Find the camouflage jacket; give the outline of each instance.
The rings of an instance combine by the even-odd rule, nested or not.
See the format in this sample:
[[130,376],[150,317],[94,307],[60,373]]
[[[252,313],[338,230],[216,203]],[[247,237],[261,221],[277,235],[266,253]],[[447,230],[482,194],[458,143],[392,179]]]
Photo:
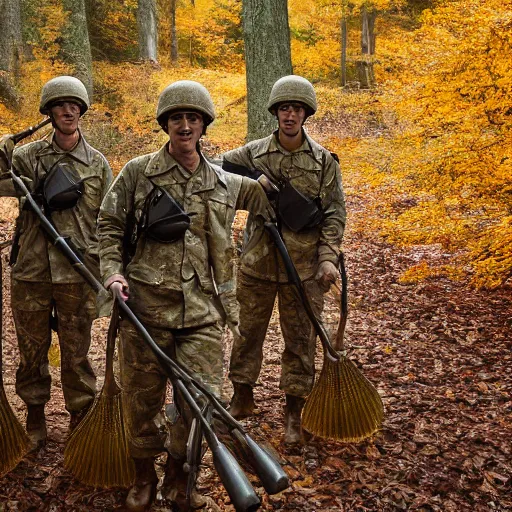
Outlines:
[[[339,251],[345,226],[346,212],[339,165],[328,150],[316,143],[304,131],[304,143],[296,150],[290,153],[279,144],[276,133],[268,137],[250,142],[244,146],[223,154],[223,162],[246,168],[254,175],[262,173],[272,182],[277,185],[288,181],[300,192],[308,198],[319,198],[323,212],[323,219],[318,226],[298,232],[293,232],[283,223],[281,227],[282,236],[301,278],[305,280],[313,276],[319,263],[327,260],[337,264]],[[288,282],[285,269],[274,245],[261,222],[249,217],[247,224],[241,264],[242,271],[257,278],[280,282]]]
[[[64,237],[69,237],[77,248],[84,256],[86,262],[91,269],[98,271],[99,263],[96,223],[101,202],[112,179],[112,173],[108,163],[103,155],[89,145],[81,134],[78,145],[69,152],[62,151],[54,141],[54,131],[48,137],[16,148],[13,154],[12,167],[15,173],[23,178],[27,187],[32,193],[39,194],[46,175],[57,162],[69,162],[83,181],[84,186],[83,193],[75,207],[64,210],[51,212],[51,218],[58,232]],[[18,220],[20,233],[18,258],[12,270],[12,277],[19,280],[35,282],[75,283],[84,281],[57,248],[49,242],[40,226],[39,219],[29,206],[24,204],[24,198],[20,198],[20,212]],[[0,196],[20,196],[19,192],[15,190],[10,174],[0,175]]]
[[[240,209],[267,216],[270,206],[261,186],[255,181],[228,173],[202,158],[198,169],[193,173],[184,170],[169,153],[165,144],[159,151],[133,159],[122,169],[105,198],[101,208],[98,227],[100,250],[101,273],[104,281],[114,274],[123,274],[130,284],[130,297],[142,319],[154,325],[169,328],[183,328],[203,325],[217,321],[225,314],[229,323],[238,324],[238,304],[236,300],[235,265],[231,229],[236,210]],[[136,241],[134,255],[125,268],[123,264],[123,242],[126,232],[131,233],[143,214],[147,197],[156,186],[166,190],[191,218],[191,223],[183,239],[170,243],[158,242],[142,232]]]

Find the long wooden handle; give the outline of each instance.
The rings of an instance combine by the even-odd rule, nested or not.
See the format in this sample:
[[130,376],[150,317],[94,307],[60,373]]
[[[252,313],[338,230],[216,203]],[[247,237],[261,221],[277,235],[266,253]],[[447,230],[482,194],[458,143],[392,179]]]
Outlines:
[[104,390],[107,396],[112,396],[117,395],[120,391],[115,379],[113,364],[116,340],[119,327],[119,310],[117,301],[114,301],[114,304],[109,326],[107,337],[106,354]]
[[296,287],[299,293],[300,298],[305,310],[321,341],[324,351],[326,357],[330,357],[334,361],[339,361],[340,355],[333,347],[330,341],[329,336],[323,324],[317,317],[308,296],[305,291],[303,284],[292,260],[275,224],[268,222],[264,225],[271,235],[283,261],[290,280]]
[[48,117],[36,125],[30,127],[11,136],[11,140],[16,144],[25,138],[31,135],[37,131],[41,128],[50,123],[51,119]]
[[347,321],[348,311],[348,282],[344,260],[344,254],[340,251],[339,260],[339,268],[342,286],[340,297],[340,317],[334,346],[336,350],[341,351],[344,349],[344,334]]
[[3,386],[3,373],[2,375],[3,367],[3,305],[3,272],[2,249],[11,245],[12,241],[8,240],[0,243],[0,388],[4,387]]
[[1,250],[0,248],[0,389],[3,388],[3,374],[2,370],[3,344],[3,284],[3,266]]

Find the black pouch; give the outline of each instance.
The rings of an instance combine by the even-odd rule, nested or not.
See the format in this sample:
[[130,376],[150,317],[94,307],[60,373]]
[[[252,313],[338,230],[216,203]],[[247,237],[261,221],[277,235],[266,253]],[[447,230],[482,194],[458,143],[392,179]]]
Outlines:
[[146,201],[145,216],[143,223],[143,229],[149,237],[163,243],[171,243],[183,238],[186,231],[190,225],[190,217],[166,190],[156,187]]
[[297,232],[315,227],[323,220],[323,212],[321,208],[320,198],[311,199],[305,196],[294,187],[290,182],[286,182],[279,192],[278,203],[278,207],[279,217],[286,226],[293,231]]
[[64,162],[59,162],[50,169],[50,170],[44,181],[43,190],[43,194],[46,205],[52,210],[57,211],[69,209],[74,207],[83,194],[84,185],[78,174],[71,164]]

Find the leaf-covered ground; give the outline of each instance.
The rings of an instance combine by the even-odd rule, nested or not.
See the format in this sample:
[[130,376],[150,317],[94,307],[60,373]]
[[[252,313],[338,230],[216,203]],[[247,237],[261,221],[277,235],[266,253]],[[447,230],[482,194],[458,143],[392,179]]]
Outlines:
[[[303,449],[286,449],[282,443],[284,394],[279,390],[280,357],[283,347],[277,314],[272,318],[264,350],[264,367],[255,391],[259,413],[244,422],[250,434],[267,442],[279,455],[292,483],[289,489],[275,496],[266,496],[255,477],[250,477],[262,499],[262,511],[393,511],[397,510],[446,511],[503,511],[512,509],[512,355],[511,348],[512,320],[511,285],[498,291],[476,291],[463,284],[436,276],[412,285],[399,284],[401,272],[425,259],[432,266],[441,265],[449,259],[439,246],[414,247],[407,250],[394,248],[372,233],[352,231],[352,220],[365,217],[365,201],[348,187],[349,228],[344,241],[349,281],[349,321],[345,335],[350,357],[381,393],[386,411],[382,430],[370,440],[357,444],[343,444],[312,438]],[[46,407],[50,442],[36,455],[27,456],[12,472],[0,479],[0,511],[103,511],[121,509],[126,490],[100,490],[81,485],[62,467],[63,455],[70,420],[64,408],[58,368],[52,367],[52,400]],[[24,422],[25,406],[13,391],[18,354],[9,305],[9,271],[4,268],[4,331],[3,342],[5,390],[16,415]],[[201,491],[209,497],[209,511],[234,511],[207,454],[198,483]],[[91,358],[102,383],[106,328],[105,319],[95,323]],[[4,198],[0,202],[0,240],[9,239],[16,212],[13,201]],[[329,295],[324,321],[332,331],[337,327],[338,309],[334,295]],[[170,509],[160,502],[151,509],[160,512]],[[231,384],[225,381],[225,399],[231,396]],[[319,345],[316,368],[321,369],[322,357]],[[226,335],[226,367],[231,341]],[[8,254],[4,249],[4,267]],[[337,131],[347,131],[336,124]]]
[[[282,345],[277,316],[272,319],[265,347],[264,368],[256,392],[259,408],[257,416],[245,421],[248,431],[258,437],[264,436],[280,455],[291,481],[291,488],[271,498],[264,494],[257,481],[253,479],[262,498],[262,510],[343,511],[433,510],[446,511],[503,511],[512,509],[512,479],[511,456],[512,422],[511,334],[512,330],[510,288],[489,292],[476,292],[463,285],[439,278],[431,278],[417,285],[400,285],[397,280],[401,271],[423,258],[434,264],[441,263],[446,256],[436,247],[417,247],[408,251],[398,250],[377,239],[349,233],[344,241],[350,285],[347,336],[350,356],[379,390],[385,404],[386,416],[382,430],[372,439],[358,444],[342,444],[314,438],[302,449],[286,450],[282,443],[284,397],[278,386]],[[12,472],[0,480],[0,511],[112,511],[124,503],[125,490],[100,490],[82,486],[62,468],[63,452],[68,431],[68,416],[64,409],[58,371],[52,367],[52,399],[47,408],[50,442],[40,453],[26,457]],[[9,307],[8,273],[4,269],[4,376],[7,394],[18,417],[24,422],[25,408],[14,392],[14,379],[18,356]],[[210,510],[233,510],[207,455],[199,482],[200,490],[210,497]],[[91,355],[99,374],[103,372],[105,324],[102,320],[96,327]],[[338,313],[334,297],[330,297],[326,317],[326,324],[334,329]],[[363,205],[351,200],[348,205],[352,215],[364,215]],[[156,504],[152,510],[167,510],[164,504]],[[231,393],[230,384],[225,384],[226,397]]]

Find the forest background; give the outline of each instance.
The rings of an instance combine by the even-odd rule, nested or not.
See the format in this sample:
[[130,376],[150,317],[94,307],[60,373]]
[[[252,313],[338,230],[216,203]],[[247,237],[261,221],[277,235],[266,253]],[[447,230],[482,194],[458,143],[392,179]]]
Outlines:
[[[81,77],[90,91],[94,103],[81,122],[87,140],[106,155],[116,174],[130,158],[158,149],[167,139],[154,119],[158,93],[173,80],[200,80],[211,92],[219,114],[203,142],[204,153],[214,157],[245,142],[253,113],[247,107],[244,14],[272,24],[284,10],[285,31],[261,37],[261,49],[289,43],[293,72],[314,82],[320,109],[305,125],[313,138],[339,155],[347,201],[348,223],[343,242],[349,276],[349,319],[346,335],[348,355],[378,389],[387,411],[382,429],[363,443],[335,443],[314,437],[302,451],[289,451],[282,444],[284,398],[278,384],[283,343],[277,315],[273,315],[267,335],[262,373],[254,392],[261,412],[245,421],[250,433],[267,439],[280,457],[293,487],[272,497],[262,494],[262,511],[393,511],[483,512],[512,510],[511,294],[512,252],[511,120],[512,112],[512,0],[376,0],[372,2],[329,0],[0,0],[0,134],[17,132],[39,121],[38,105],[42,84],[63,72]],[[118,489],[99,490],[82,485],[61,466],[68,431],[58,368],[58,343],[54,337],[51,350],[52,399],[47,405],[50,443],[37,456],[27,457],[0,481],[0,511],[38,510],[104,512],[124,502],[126,491]],[[27,410],[14,389],[19,350],[10,311],[8,270],[4,264],[4,300],[3,331],[4,383],[8,398],[20,420]],[[200,488],[214,502],[207,512],[233,509],[207,455],[201,467]],[[3,241],[11,237],[18,206],[15,199],[0,200],[0,233]],[[102,380],[106,322],[94,327],[90,358]],[[337,326],[339,297],[329,293],[324,319],[330,331]],[[264,99],[271,87],[261,81],[261,95]],[[45,128],[26,141],[44,136]],[[226,381],[225,399],[233,392]],[[323,364],[318,351],[317,370]]]
[[[321,108],[311,121],[323,135],[322,144],[339,155],[346,186],[370,200],[365,218],[351,219],[359,229],[378,231],[390,242],[400,245],[437,244],[454,256],[451,261],[433,269],[423,260],[402,275],[402,282],[413,282],[429,275],[446,275],[455,280],[469,277],[475,287],[501,287],[512,275],[512,186],[511,182],[512,70],[512,2],[508,0],[376,0],[369,2],[338,0],[288,0],[288,14],[293,72],[314,82]],[[241,0],[125,0],[113,3],[106,0],[1,0],[4,26],[0,32],[2,55],[0,66],[0,133],[14,132],[36,122],[41,84],[57,74],[74,74],[82,77],[93,94],[93,107],[83,121],[90,142],[104,152],[116,172],[132,157],[157,148],[165,139],[153,118],[158,93],[171,81],[190,78],[204,83],[213,95],[219,117],[208,132],[206,148],[213,155],[244,143],[247,131],[246,88]],[[344,77],[340,69],[343,23],[347,33]],[[362,25],[370,23],[369,49],[362,38]],[[85,55],[83,40],[89,44]],[[275,5],[287,2],[272,0]]]

